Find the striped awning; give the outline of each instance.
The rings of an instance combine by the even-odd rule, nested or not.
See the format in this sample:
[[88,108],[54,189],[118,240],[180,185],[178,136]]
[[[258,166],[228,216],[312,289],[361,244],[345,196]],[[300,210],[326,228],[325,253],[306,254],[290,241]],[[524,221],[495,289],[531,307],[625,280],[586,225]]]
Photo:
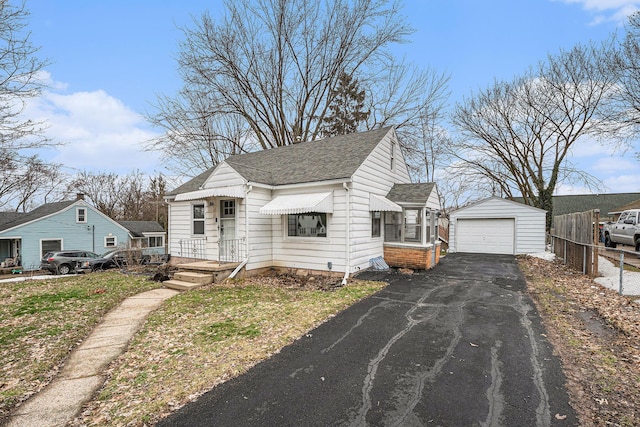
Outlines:
[[325,192],[323,193],[315,193],[287,195],[278,196],[261,208],[258,213],[268,215],[278,215],[316,212],[323,213],[333,213],[333,192]]
[[184,201],[205,199],[211,197],[220,197],[241,198],[245,198],[245,193],[244,186],[240,185],[231,186],[212,188],[208,188],[180,194],[176,195],[175,201]]
[[382,196],[376,195],[370,193],[369,207],[369,211],[374,212],[402,212],[402,207],[388,199]]

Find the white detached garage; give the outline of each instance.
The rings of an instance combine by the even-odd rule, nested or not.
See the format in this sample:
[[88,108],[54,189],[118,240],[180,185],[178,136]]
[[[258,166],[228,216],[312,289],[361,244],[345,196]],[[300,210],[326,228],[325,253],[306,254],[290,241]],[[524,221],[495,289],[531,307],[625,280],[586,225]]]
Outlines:
[[491,197],[450,213],[450,233],[449,252],[485,253],[494,254],[520,254],[544,252],[545,248],[545,225],[546,211],[516,202],[496,197]]

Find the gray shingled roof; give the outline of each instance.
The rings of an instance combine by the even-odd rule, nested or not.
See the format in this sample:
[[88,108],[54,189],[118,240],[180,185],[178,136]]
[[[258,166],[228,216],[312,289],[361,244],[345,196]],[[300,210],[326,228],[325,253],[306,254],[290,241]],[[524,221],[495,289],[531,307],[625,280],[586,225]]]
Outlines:
[[386,127],[376,130],[332,137],[317,141],[311,141],[263,151],[232,156],[225,162],[249,181],[272,185],[283,185],[331,180],[348,178],[352,176],[376,146],[392,128]]
[[178,194],[199,190],[206,180],[211,174],[214,171],[215,167],[211,167],[185,183],[175,189],[171,191],[166,193],[165,196],[174,196]]
[[0,229],[3,229],[3,225],[7,223],[9,223],[18,219],[22,216],[26,214],[27,213],[21,212],[0,212]]
[[131,235],[135,237],[144,237],[143,233],[158,232],[163,232],[165,231],[161,225],[156,221],[118,221],[118,223],[130,231]]
[[[231,156],[225,162],[248,181],[270,185],[284,185],[350,178],[376,146],[388,133],[393,127],[384,127],[376,130],[332,137],[317,141],[312,141],[250,153]],[[167,194],[169,196],[196,190],[203,184],[214,170],[210,169],[202,174]]]
[[50,203],[45,204],[27,213],[22,214],[18,216],[14,216],[13,220],[0,224],[0,232],[38,219],[55,213],[60,211],[75,203],[76,199],[71,201],[66,201]]
[[416,183],[414,184],[394,184],[387,196],[388,199],[396,203],[412,203],[425,205],[434,187],[434,183]]

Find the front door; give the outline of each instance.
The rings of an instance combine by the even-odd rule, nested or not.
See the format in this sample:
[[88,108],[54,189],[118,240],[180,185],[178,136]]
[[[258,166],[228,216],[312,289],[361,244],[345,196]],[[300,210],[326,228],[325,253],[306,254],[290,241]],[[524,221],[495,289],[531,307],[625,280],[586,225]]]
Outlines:
[[236,205],[235,200],[220,200],[220,242],[219,249],[220,261],[224,261],[233,257],[237,250],[236,245]]

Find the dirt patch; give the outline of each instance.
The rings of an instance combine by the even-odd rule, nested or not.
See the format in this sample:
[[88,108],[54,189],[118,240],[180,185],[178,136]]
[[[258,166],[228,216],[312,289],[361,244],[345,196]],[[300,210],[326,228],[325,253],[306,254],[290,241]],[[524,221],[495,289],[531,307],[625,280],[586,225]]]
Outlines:
[[583,426],[640,426],[640,390],[637,386],[640,382],[640,305],[632,299],[620,295],[597,284],[587,277],[572,271],[560,263],[524,256],[519,262],[527,280],[528,290],[536,304],[546,326],[549,338],[562,361],[572,405],[576,411]]

